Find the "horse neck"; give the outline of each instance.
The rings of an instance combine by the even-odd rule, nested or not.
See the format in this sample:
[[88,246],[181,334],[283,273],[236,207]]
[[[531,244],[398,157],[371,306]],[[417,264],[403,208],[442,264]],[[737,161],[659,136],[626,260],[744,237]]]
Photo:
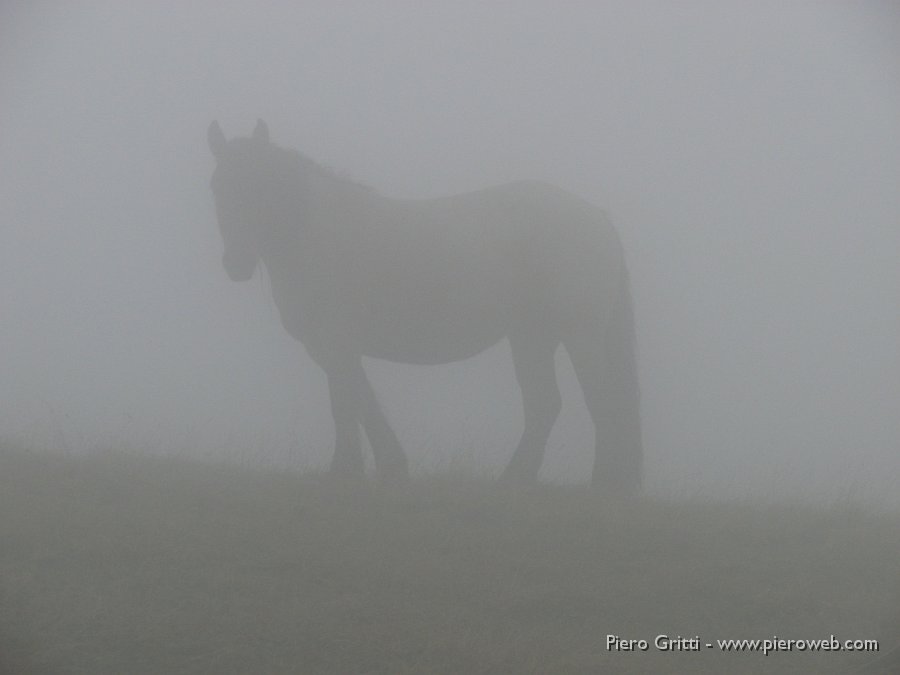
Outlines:
[[300,155],[300,162],[291,167],[296,173],[289,183],[297,188],[284,193],[283,201],[275,210],[275,217],[263,233],[260,249],[261,258],[274,282],[278,278],[293,283],[297,275],[302,275],[304,267],[316,263],[316,257],[321,255],[334,256],[363,239],[375,213],[392,201],[374,191],[334,175]]

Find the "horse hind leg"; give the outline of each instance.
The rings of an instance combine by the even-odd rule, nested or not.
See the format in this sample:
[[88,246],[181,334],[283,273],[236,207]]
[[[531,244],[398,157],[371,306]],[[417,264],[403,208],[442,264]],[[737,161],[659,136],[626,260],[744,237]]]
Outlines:
[[616,349],[616,336],[609,336],[604,340],[603,331],[582,329],[578,334],[567,338],[563,342],[584,395],[586,405],[595,427],[595,460],[592,475],[593,486],[613,493],[626,494],[634,493],[639,489],[641,480],[642,454],[640,435],[639,405],[633,356],[629,349]]
[[524,416],[524,428],[521,438],[510,462],[501,477],[505,481],[536,482],[538,473],[542,464],[549,435],[561,409],[561,397],[556,378],[554,356],[559,341],[529,339],[524,337],[510,337],[510,345],[515,372],[521,390]]

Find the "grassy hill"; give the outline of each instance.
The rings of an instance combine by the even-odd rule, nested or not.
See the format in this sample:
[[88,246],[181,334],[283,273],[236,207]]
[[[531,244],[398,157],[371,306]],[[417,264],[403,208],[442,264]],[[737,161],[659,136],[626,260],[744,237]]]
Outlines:
[[[583,488],[499,489],[489,482],[458,476],[427,477],[392,490],[336,484],[323,475],[266,471],[228,465],[111,454],[82,458],[53,457],[0,447],[0,672],[34,673],[848,673],[880,655],[839,652],[727,652],[704,646],[724,638],[881,639],[881,656],[900,639],[900,517],[870,514],[848,506],[824,508],[720,502],[603,499]],[[701,639],[701,651],[658,651],[652,643],[656,635]],[[606,635],[648,640],[647,651],[609,651]]]

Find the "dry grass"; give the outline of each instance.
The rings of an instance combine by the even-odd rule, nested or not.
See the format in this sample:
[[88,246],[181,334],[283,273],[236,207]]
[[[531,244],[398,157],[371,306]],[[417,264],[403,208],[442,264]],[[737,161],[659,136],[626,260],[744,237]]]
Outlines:
[[491,483],[457,477],[422,478],[401,489],[349,488],[317,475],[299,475],[205,463],[108,454],[85,459],[57,458],[0,448],[0,669],[13,673],[670,673],[851,672],[874,656],[845,653],[725,653],[705,647],[701,653],[608,652],[606,634],[651,640],[659,633],[703,639],[790,637],[881,638],[885,649],[897,641],[900,570],[900,518],[876,516],[846,506],[816,510],[797,506],[603,499],[581,488],[496,489]]

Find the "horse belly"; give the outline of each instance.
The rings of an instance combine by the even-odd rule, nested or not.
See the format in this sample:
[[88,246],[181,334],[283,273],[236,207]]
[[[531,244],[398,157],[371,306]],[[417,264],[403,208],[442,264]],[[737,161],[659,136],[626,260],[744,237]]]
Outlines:
[[485,350],[503,339],[508,334],[508,328],[502,319],[502,313],[484,306],[468,307],[437,306],[418,312],[385,312],[371,318],[361,339],[364,355],[396,362],[426,365],[448,363],[471,357]]
[[548,281],[536,268],[533,253],[527,245],[500,244],[455,249],[450,245],[438,253],[418,259],[412,266],[407,261],[381,267],[364,304],[367,318],[365,336],[361,338],[367,355],[392,361],[422,364],[448,363],[473,356],[497,343],[526,322],[547,317]]

